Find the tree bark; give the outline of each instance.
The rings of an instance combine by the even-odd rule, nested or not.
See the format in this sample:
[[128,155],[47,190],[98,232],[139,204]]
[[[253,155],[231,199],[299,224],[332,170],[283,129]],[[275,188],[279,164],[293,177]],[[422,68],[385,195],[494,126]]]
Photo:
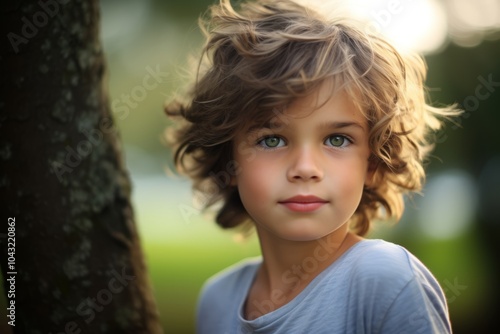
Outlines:
[[8,306],[15,302],[13,333],[162,333],[148,277],[130,202],[130,182],[121,157],[118,135],[111,116],[105,83],[106,66],[99,35],[99,4],[97,0],[31,0],[19,2],[6,2],[0,5],[2,20],[0,123],[0,172],[1,267]]

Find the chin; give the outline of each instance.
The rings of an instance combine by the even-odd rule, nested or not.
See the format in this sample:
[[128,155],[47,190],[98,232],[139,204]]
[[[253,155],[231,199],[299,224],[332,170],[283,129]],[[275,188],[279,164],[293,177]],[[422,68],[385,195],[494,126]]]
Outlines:
[[332,232],[329,230],[323,230],[315,228],[311,229],[310,227],[300,227],[302,228],[288,229],[280,233],[282,238],[287,240],[294,241],[314,241],[322,238]]

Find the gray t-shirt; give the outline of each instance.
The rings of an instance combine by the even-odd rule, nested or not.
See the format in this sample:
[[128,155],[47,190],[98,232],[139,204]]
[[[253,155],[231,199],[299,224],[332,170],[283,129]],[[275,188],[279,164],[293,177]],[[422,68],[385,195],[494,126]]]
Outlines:
[[[332,264],[311,281],[307,287],[290,302],[254,320],[245,320],[243,316],[243,307],[250,287],[261,262],[260,258],[245,260],[219,273],[207,281],[202,290],[197,312],[197,334],[218,334],[281,333],[286,334],[305,333],[309,334],[334,333],[441,333],[451,333],[445,297],[437,281],[423,264],[403,247],[381,240],[362,240],[353,246]],[[259,306],[263,309],[273,307],[270,299]],[[297,272],[296,280],[300,277]]]

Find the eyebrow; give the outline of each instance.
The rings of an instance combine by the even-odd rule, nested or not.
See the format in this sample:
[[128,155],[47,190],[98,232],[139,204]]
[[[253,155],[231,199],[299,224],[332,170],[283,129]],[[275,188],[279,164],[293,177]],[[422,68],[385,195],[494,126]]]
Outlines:
[[287,125],[283,123],[275,121],[272,122],[270,121],[260,124],[256,124],[252,126],[250,126],[246,132],[249,133],[255,132],[259,130],[264,129],[275,130]]
[[365,128],[361,123],[353,121],[347,121],[345,122],[326,122],[321,124],[320,126],[321,128],[334,129],[340,129],[347,128],[351,127],[358,128],[364,131],[366,129]]
[[[353,127],[364,131],[365,127],[361,123],[353,121],[334,121],[332,122],[324,122],[319,125],[319,129],[330,129],[335,130]],[[251,126],[247,131],[247,133],[251,133],[263,129],[275,130],[287,125],[285,123],[279,122],[273,121],[275,122],[267,122],[263,124]]]

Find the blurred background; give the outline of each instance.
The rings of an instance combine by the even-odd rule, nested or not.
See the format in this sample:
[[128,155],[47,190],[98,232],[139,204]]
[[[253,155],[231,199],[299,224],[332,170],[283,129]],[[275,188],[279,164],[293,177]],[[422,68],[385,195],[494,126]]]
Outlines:
[[[428,166],[428,182],[423,196],[416,196],[407,203],[407,211],[400,224],[390,227],[379,225],[371,236],[399,243],[419,257],[433,272],[446,292],[455,333],[481,332],[491,323],[499,295],[500,215],[500,15],[500,0],[406,0],[376,1],[372,0],[328,1],[303,0],[326,11],[343,9],[350,15],[370,22],[367,28],[384,33],[401,48],[416,50],[425,54],[429,69],[427,84],[434,105],[457,103],[466,111],[456,124],[450,124],[436,136],[438,143]],[[191,56],[197,54],[203,42],[196,20],[213,0],[162,1],[158,0],[102,0],[102,39],[108,59],[110,98],[124,145],[123,149],[134,187],[133,198],[136,215],[163,324],[166,333],[189,333],[194,331],[194,315],[197,295],[204,281],[211,275],[243,258],[260,254],[255,236],[243,242],[234,233],[219,230],[208,216],[202,214],[193,202],[188,181],[168,171],[172,167],[170,153],[163,143],[163,134],[169,123],[162,109],[165,100],[171,99],[176,90],[183,87]],[[153,80],[145,78],[154,73]]]

